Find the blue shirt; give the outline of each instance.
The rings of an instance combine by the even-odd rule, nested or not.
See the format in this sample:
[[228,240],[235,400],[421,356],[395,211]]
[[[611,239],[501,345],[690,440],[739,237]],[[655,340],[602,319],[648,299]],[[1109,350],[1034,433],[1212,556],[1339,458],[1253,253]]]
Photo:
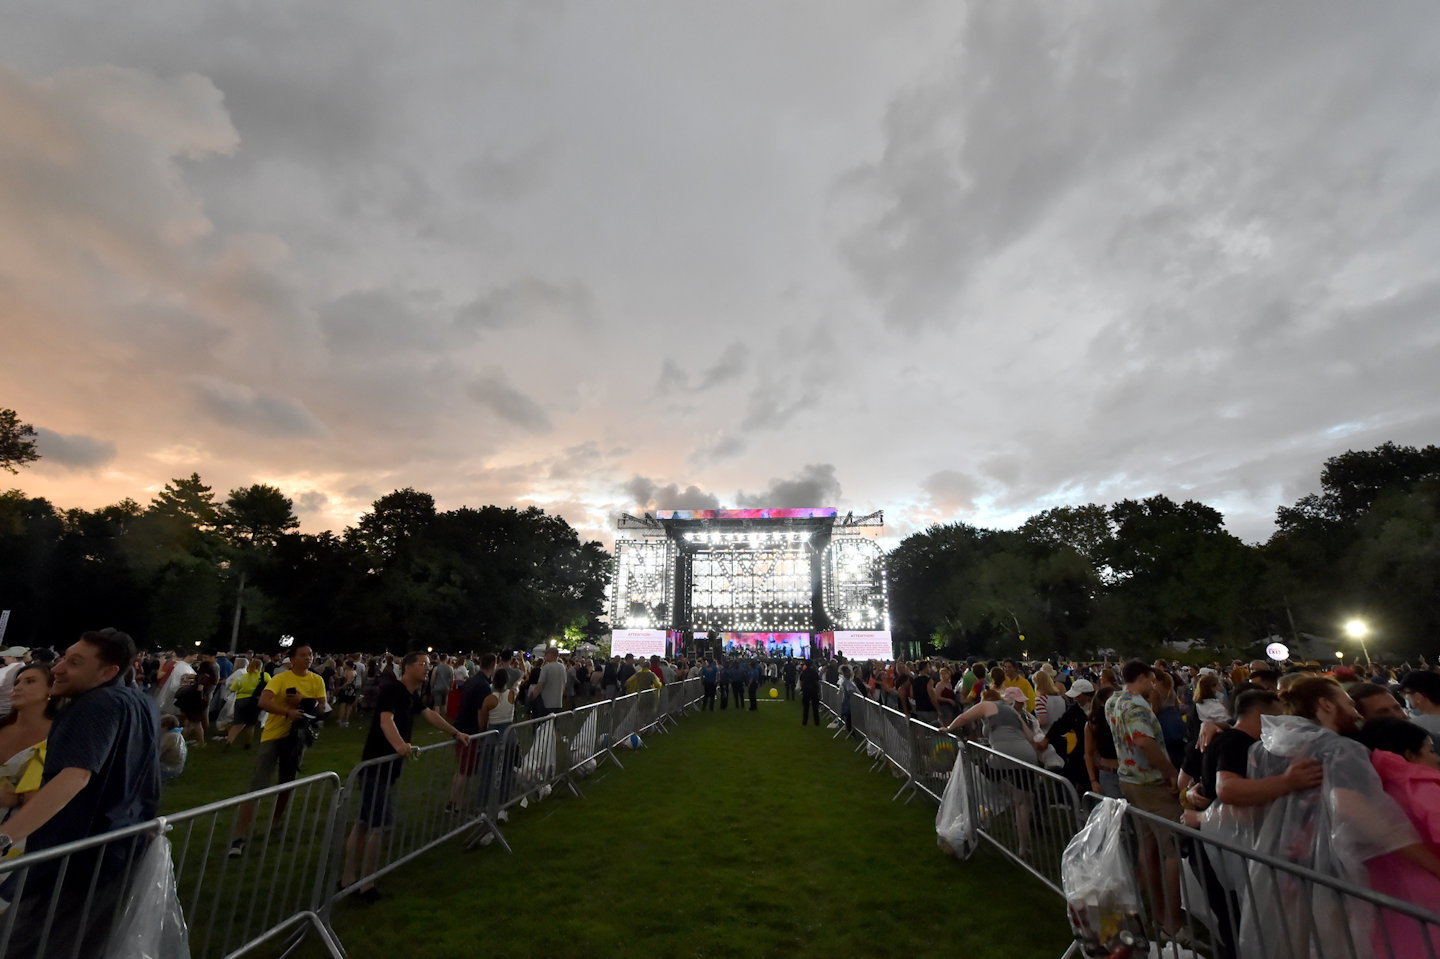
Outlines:
[[719,671],[718,667],[712,664],[708,664],[701,669],[700,674],[703,682],[708,683],[712,683],[716,682]]
[[228,679],[232,675],[234,667],[232,662],[226,656],[218,656],[215,661],[222,682]]
[[65,768],[82,768],[92,773],[89,782],[76,796],[27,839],[27,852],[34,852],[152,820],[158,812],[160,786],[159,769],[159,715],[156,703],[137,688],[125,685],[119,676],[75,697],[57,716],[49,733],[42,788]]

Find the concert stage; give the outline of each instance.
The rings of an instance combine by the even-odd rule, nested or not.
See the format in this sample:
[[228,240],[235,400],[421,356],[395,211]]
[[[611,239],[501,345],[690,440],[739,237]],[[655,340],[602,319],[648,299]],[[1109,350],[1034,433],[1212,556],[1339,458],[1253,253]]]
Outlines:
[[851,633],[864,633],[869,649],[876,648],[878,633],[888,642],[889,621],[884,554],[876,540],[883,529],[883,513],[840,517],[834,508],[793,509],[660,510],[637,517],[622,513],[615,537],[615,575],[610,588],[611,629],[629,636],[640,630],[667,633],[670,651],[689,652],[747,649],[775,654],[805,656],[820,648],[842,651]]

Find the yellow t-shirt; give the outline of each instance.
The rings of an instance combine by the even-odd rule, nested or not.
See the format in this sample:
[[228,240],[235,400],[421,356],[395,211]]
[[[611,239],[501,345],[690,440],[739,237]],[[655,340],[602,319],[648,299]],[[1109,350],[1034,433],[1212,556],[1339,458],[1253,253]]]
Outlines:
[[[292,689],[298,690],[301,698],[325,700],[325,686],[323,678],[313,671],[307,671],[303,678],[288,670],[277,674],[268,682],[266,689],[272,692],[276,706],[283,705],[288,691]],[[266,742],[284,738],[289,735],[292,723],[289,718],[272,713],[267,713],[261,741]]]
[[1036,701],[1036,693],[1031,683],[1022,675],[1017,675],[1015,679],[1007,679],[1002,685],[1002,689],[1007,688],[1019,688],[1024,692],[1027,700],[1027,709],[1033,713],[1035,709]]
[[233,677],[229,684],[229,689],[237,693],[237,700],[253,696],[256,688],[263,678],[263,673],[260,669],[253,672],[247,670]]

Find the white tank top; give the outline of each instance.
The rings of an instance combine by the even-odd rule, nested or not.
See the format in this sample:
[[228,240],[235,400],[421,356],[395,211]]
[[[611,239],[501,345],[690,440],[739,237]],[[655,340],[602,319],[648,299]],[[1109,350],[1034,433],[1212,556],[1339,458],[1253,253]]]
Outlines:
[[488,718],[488,725],[492,726],[502,724],[512,723],[514,718],[514,704],[512,698],[515,692],[513,686],[511,689],[497,692],[498,704],[491,709]]

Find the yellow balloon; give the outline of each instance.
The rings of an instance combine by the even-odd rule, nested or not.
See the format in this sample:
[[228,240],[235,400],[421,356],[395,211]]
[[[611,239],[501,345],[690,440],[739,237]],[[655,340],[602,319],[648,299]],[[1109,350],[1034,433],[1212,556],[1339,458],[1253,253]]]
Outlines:
[[769,692],[770,698],[778,698],[779,693],[777,689],[772,687]]

